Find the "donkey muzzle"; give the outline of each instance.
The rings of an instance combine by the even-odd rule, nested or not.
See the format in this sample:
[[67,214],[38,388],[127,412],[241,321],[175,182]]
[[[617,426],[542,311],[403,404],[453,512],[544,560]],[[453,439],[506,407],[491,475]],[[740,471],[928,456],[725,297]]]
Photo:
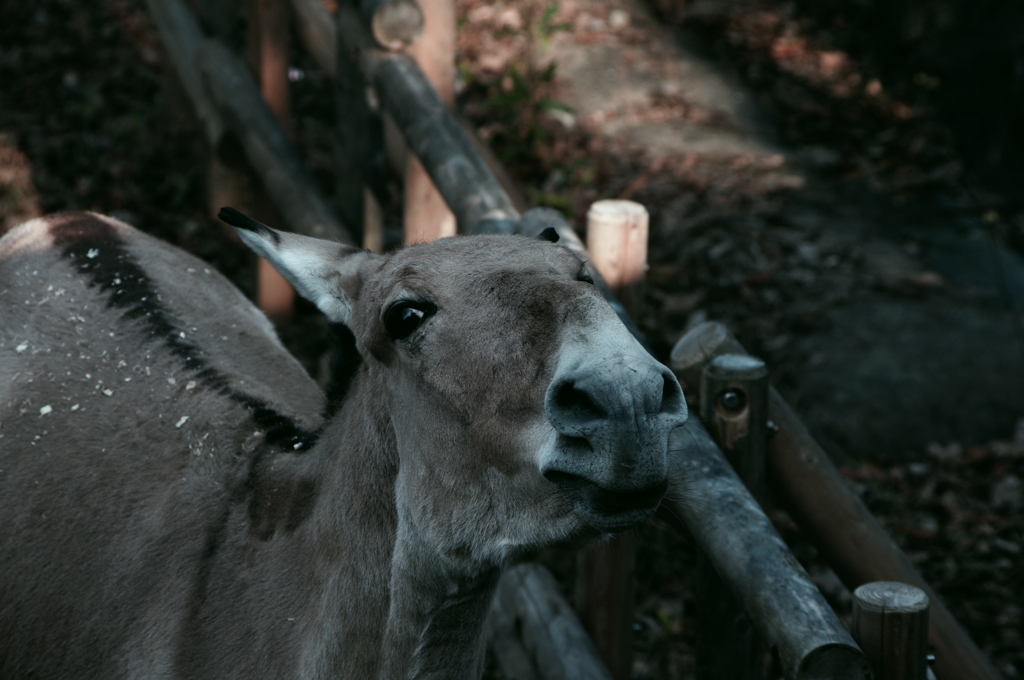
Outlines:
[[602,532],[619,531],[645,519],[656,510],[667,488],[667,447],[669,431],[686,421],[687,411],[681,388],[672,372],[657,362],[637,344],[636,351],[609,357],[579,352],[559,364],[545,397],[545,411],[557,434],[553,450],[541,464],[541,473],[555,485],[585,522]]

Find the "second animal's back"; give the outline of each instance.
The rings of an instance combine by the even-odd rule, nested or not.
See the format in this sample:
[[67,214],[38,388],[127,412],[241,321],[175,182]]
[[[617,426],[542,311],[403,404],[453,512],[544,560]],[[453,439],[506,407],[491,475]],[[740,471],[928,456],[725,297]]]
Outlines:
[[[254,458],[265,446],[304,448],[319,425],[323,396],[295,360],[281,346],[267,320],[229,282],[203,262],[115,220],[88,213],[64,213],[24,224],[0,240],[0,477],[0,589],[0,638],[5,641],[0,678],[27,672],[45,678],[71,658],[90,660],[73,677],[152,676],[173,666],[172,649],[154,641],[180,638],[182,622],[198,596],[195,566],[221,539],[232,488],[244,484]],[[31,669],[20,663],[31,656]]]

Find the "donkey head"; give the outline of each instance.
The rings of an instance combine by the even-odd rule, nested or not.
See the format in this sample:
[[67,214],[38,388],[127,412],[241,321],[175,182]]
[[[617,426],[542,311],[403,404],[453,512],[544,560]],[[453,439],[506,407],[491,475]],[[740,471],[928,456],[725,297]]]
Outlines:
[[232,211],[226,216],[247,244],[270,262],[333,321],[346,324],[352,331],[394,433],[399,467],[396,491],[399,508],[423,539],[453,558],[493,564],[542,545],[625,529],[654,513],[666,489],[668,432],[686,419],[686,406],[677,380],[630,335],[593,284],[582,261],[572,250],[543,240],[503,236],[458,237],[415,246],[387,256],[270,229]]

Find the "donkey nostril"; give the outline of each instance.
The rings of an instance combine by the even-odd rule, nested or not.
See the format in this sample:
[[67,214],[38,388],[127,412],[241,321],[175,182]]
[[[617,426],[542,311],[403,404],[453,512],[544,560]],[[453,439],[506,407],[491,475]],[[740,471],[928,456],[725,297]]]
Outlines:
[[548,470],[542,473],[546,479],[560,488],[563,492],[574,493],[589,483],[583,477],[558,470]]
[[584,391],[577,388],[573,382],[569,381],[557,387],[554,391],[552,397],[553,405],[558,411],[560,416],[570,421],[579,423],[602,419],[607,416],[607,412],[600,406]]
[[662,373],[663,383],[661,406],[660,412],[674,414],[678,413],[685,408],[684,397],[681,388],[678,383],[672,375],[668,373]]

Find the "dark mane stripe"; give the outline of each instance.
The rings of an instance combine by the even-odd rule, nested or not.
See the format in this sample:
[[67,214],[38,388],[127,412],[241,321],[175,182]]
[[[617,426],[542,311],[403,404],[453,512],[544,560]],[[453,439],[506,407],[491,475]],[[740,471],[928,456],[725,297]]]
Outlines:
[[151,339],[162,344],[181,360],[186,369],[194,372],[195,379],[206,387],[213,389],[248,409],[257,425],[265,431],[267,443],[284,450],[308,450],[315,442],[319,433],[304,429],[290,417],[280,413],[264,401],[232,389],[226,377],[206,361],[198,347],[186,341],[180,334],[184,325],[159,302],[157,289],[150,278],[132,256],[114,227],[99,218],[79,213],[65,213],[52,216],[49,229],[55,246],[62,249],[62,255],[73,262],[78,271],[89,278],[89,285],[107,294],[108,306],[124,310],[124,318],[142,321]]

